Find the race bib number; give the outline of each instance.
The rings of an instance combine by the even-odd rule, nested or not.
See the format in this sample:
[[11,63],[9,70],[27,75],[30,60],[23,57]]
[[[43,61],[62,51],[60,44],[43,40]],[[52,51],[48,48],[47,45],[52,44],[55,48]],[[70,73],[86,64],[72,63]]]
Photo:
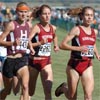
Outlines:
[[94,55],[94,47],[90,45],[89,47],[88,45],[88,52],[81,52],[81,56],[88,57],[93,57]]
[[27,50],[28,43],[28,39],[26,38],[21,38],[20,49],[21,50]]
[[47,43],[45,44],[40,46],[39,52],[38,55],[41,56],[50,56],[51,48],[51,43]]

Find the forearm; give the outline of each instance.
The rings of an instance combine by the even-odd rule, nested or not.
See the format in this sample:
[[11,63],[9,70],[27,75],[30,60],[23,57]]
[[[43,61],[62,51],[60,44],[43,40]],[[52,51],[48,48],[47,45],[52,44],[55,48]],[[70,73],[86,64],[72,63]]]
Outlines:
[[65,43],[61,43],[59,47],[61,47],[59,48],[63,50],[76,51],[81,51],[81,48],[78,46],[73,46]]
[[9,41],[2,41],[4,42],[0,42],[0,46],[5,46],[6,47],[15,45],[14,44],[14,42],[9,42],[11,41],[7,42]]
[[32,47],[36,47],[41,45],[41,42],[35,42],[37,43],[32,43]]
[[94,53],[97,58],[99,55],[96,45],[94,47]]
[[54,47],[58,46],[58,39],[59,38],[55,37],[53,43],[54,43]]

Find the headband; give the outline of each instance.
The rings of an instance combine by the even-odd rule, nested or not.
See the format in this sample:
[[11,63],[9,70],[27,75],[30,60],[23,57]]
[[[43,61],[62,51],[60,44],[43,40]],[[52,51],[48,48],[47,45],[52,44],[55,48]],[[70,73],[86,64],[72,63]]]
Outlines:
[[29,11],[30,9],[27,5],[23,5],[18,7],[17,6],[16,11],[21,11],[26,10],[24,11]]

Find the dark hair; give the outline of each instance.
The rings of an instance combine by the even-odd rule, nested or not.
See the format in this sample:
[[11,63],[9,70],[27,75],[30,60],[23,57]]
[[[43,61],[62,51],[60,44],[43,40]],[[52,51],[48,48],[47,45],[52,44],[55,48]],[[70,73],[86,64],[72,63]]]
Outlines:
[[85,7],[84,6],[81,12],[82,15],[84,15],[84,13],[85,13],[87,9],[91,9],[94,13],[95,11],[92,7],[88,6]]
[[49,8],[51,12],[51,7],[49,5],[43,4],[42,6],[38,7],[36,7],[33,11],[33,16],[34,18],[38,18],[39,16],[40,15],[41,15],[44,9],[45,8]]
[[91,9],[93,12],[94,14],[95,11],[92,7],[88,6],[84,6],[86,7],[83,7],[81,11],[78,15],[78,16],[80,19],[81,20],[82,20],[82,16],[83,16],[87,9]]

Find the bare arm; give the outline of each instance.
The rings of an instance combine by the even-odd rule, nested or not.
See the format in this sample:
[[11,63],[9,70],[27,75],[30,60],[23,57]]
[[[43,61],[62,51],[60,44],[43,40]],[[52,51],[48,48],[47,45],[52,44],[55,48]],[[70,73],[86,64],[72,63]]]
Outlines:
[[77,26],[75,27],[71,30],[69,34],[66,35],[66,36],[62,41],[60,45],[60,49],[64,50],[77,51],[81,51],[83,52],[88,49],[87,48],[86,46],[73,46],[68,43],[71,42],[73,38],[79,36],[80,32],[79,28]]
[[33,55],[34,53],[34,49],[33,48],[37,46],[39,46],[47,42],[47,39],[44,39],[35,43],[32,43],[31,41],[34,36],[40,32],[40,28],[36,25],[34,26],[33,26],[29,36],[29,46],[32,53]]
[[31,48],[41,45],[41,43],[40,42],[32,43],[31,41],[33,37],[34,37],[37,32],[38,34],[40,30],[38,26],[36,25],[34,26],[33,26],[29,36],[29,41]]
[[[54,50],[55,52],[59,50],[58,42],[58,38],[56,34],[55,35],[53,40],[54,46]],[[56,27],[52,25],[54,33],[56,33]]]
[[29,36],[29,40],[31,44],[31,47],[34,47],[39,46],[46,43],[47,41],[47,39],[44,39],[35,43],[33,43],[31,42],[32,38],[36,35],[34,34],[38,34],[40,32],[40,28],[36,25],[32,27],[32,31],[31,31]]
[[79,31],[78,27],[74,27],[70,32],[70,33],[66,35],[66,36],[62,41],[60,45],[60,49],[67,50],[78,50],[78,47],[69,45],[69,43],[74,37],[79,35]]
[[7,34],[11,34],[10,33],[14,28],[14,26],[12,22],[9,22],[8,25],[7,24],[3,32],[0,36],[0,45],[3,46],[11,46],[15,43],[14,42],[8,41],[4,41],[4,39],[9,35]]
[[[98,52],[98,50],[95,42],[94,48],[94,52],[97,59],[100,60],[100,56]],[[96,36],[98,33],[98,31],[96,29],[95,32]]]

